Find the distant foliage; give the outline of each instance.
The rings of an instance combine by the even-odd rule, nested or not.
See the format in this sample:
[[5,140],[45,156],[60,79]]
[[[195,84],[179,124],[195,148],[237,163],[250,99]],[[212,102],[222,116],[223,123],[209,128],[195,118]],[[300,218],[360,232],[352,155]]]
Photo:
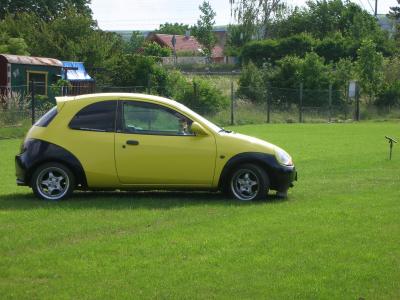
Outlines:
[[91,16],[92,12],[89,5],[92,0],[43,0],[39,1],[35,0],[14,0],[10,1],[4,0],[0,0],[0,19],[4,19],[7,14],[33,13],[43,20],[46,21],[54,20],[58,17],[62,16],[64,11],[70,8],[72,8],[87,16]]
[[51,57],[63,60],[84,61],[87,69],[96,68],[102,68],[115,56],[121,55],[124,51],[124,43],[120,35],[113,33],[99,30],[91,17],[81,13],[72,7],[60,13],[60,16],[49,21],[45,21],[34,14],[30,13],[21,13],[17,15],[7,15],[4,20],[0,21],[0,32],[5,32],[11,37],[23,38],[28,47],[27,52],[34,56]]
[[315,47],[315,51],[319,56],[324,57],[327,62],[336,62],[343,58],[350,57],[355,58],[355,51],[352,51],[352,46],[349,47],[350,44],[348,40],[344,38],[340,32],[337,32],[327,37],[316,43]]
[[158,43],[154,42],[148,42],[150,43],[145,43],[143,46],[143,54],[149,56],[162,57],[166,57],[170,56],[172,52],[170,48],[160,46]]
[[384,84],[383,88],[379,91],[376,98],[375,103],[378,107],[386,107],[391,108],[400,106],[400,80],[388,84]]
[[[338,92],[346,89],[347,81],[343,81],[333,70],[336,66],[325,64],[324,59],[313,52],[309,52],[302,58],[295,56],[287,56],[277,61],[276,65],[265,63],[262,68],[258,68],[251,62],[244,67],[239,80],[239,87],[238,92],[241,97],[256,103],[264,103],[267,98],[267,92],[272,98],[272,102],[283,106],[288,106],[292,104],[298,104],[299,98],[299,88],[301,82],[303,84],[304,94],[303,104],[307,106],[312,106],[319,107],[328,105],[328,93],[329,85],[332,84],[332,89],[336,91],[333,95],[332,104],[337,105],[343,104],[344,98],[344,93]],[[341,67],[341,71],[350,72],[352,71],[346,68],[352,66],[350,61],[350,65],[345,61],[341,62],[336,65]]]
[[5,53],[19,55],[29,55],[28,48],[27,44],[23,38],[12,38],[7,35],[7,34],[3,33],[1,34],[0,35],[0,53]]
[[398,42],[397,45],[400,46],[400,6],[400,0],[397,0],[398,6],[396,6],[390,7],[390,11],[388,15],[389,18],[393,20],[392,21],[396,22],[395,29],[396,30],[395,34],[395,38],[397,41]]
[[144,36],[141,32],[137,31],[133,31],[129,40],[126,46],[127,52],[132,53],[134,53],[138,51],[143,45],[145,41],[145,37]]
[[256,65],[260,66],[266,62],[274,62],[281,59],[286,56],[289,55],[304,57],[306,53],[310,52],[314,47],[317,43],[317,41],[307,34],[298,34],[300,35],[295,35],[285,38],[275,40],[271,39],[259,41],[254,41],[247,44],[243,47],[242,54],[242,59],[244,62],[253,61]]
[[63,93],[67,91],[68,89],[72,87],[72,85],[70,81],[63,79],[59,79],[56,83],[51,85],[50,89],[52,93],[54,96],[58,96],[63,95]]
[[174,71],[169,74],[168,83],[169,95],[174,99],[186,105],[201,114],[213,114],[227,107],[229,99],[225,96],[214,86],[204,79],[196,78],[190,80],[185,77],[179,72]]
[[275,19],[267,26],[270,39],[250,42],[242,48],[242,57],[244,62],[251,60],[259,66],[264,62],[269,61],[273,63],[287,55],[295,55],[303,58],[307,52],[315,51],[319,56],[324,57],[326,62],[336,62],[343,58],[357,59],[357,51],[360,47],[363,40],[368,39],[374,42],[378,51],[388,57],[399,51],[395,43],[389,36],[387,32],[382,30],[374,17],[354,3],[337,0],[329,1],[308,1],[306,8],[297,8],[280,18]]
[[167,75],[165,70],[158,65],[154,57],[131,54],[126,54],[118,57],[110,63],[110,66],[108,67],[111,79],[111,85],[118,87],[131,87],[135,86],[142,87],[143,93],[150,84],[155,90],[162,92],[166,89],[166,79]]
[[364,40],[361,45],[360,49],[357,51],[358,55],[358,58],[356,62],[356,68],[358,77],[362,88],[365,93],[369,95],[370,101],[373,101],[373,97],[378,93],[381,86],[383,82],[384,76],[384,62],[383,55],[379,52],[376,51],[376,45],[373,41],[369,40]]
[[241,75],[239,79],[239,87],[237,93],[238,96],[256,103],[260,103],[265,101],[265,97],[266,89],[267,88],[266,83],[264,79],[264,75],[261,69],[259,69],[251,62],[242,68]]
[[240,25],[235,25],[229,24],[227,30],[227,39],[226,44],[224,50],[226,55],[231,56],[239,56],[242,47],[251,40],[252,36],[252,35],[245,31],[244,25],[238,24]]
[[215,24],[215,19],[216,13],[212,8],[209,2],[204,0],[199,7],[201,14],[196,24],[193,28],[193,34],[203,47],[203,49],[207,56],[211,56],[213,49],[216,43],[216,37],[212,31]]
[[159,29],[155,30],[156,33],[176,35],[185,35],[188,30],[190,29],[189,25],[181,23],[171,23],[165,22],[167,23],[161,24],[159,25]]

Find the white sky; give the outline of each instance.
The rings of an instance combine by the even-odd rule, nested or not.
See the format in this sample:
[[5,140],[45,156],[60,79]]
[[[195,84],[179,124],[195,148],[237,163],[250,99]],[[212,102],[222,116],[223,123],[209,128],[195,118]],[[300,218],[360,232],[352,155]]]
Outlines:
[[[195,24],[200,14],[198,7],[204,0],[105,0],[92,0],[91,7],[93,11],[94,17],[98,22],[99,27],[104,30],[152,30],[158,28],[159,24],[162,24],[166,22],[173,23],[177,22],[191,25]],[[226,25],[230,23],[235,23],[230,14],[230,7],[229,0],[211,0],[209,1],[216,14],[216,25]],[[389,7],[398,5],[396,0],[378,0],[378,14],[385,14],[389,11]],[[371,12],[374,6],[375,0],[351,0]],[[305,0],[285,0],[290,5],[304,5]]]

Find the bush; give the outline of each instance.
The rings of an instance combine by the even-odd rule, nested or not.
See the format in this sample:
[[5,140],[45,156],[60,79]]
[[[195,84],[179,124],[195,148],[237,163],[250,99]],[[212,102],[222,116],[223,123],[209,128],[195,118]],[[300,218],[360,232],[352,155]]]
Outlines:
[[30,104],[25,95],[22,93],[15,91],[9,91],[11,92],[4,93],[0,95],[0,125],[13,126],[19,125],[26,118],[27,112],[30,108]]
[[300,57],[304,57],[307,53],[312,51],[314,46],[316,45],[317,41],[308,34],[302,33],[303,34],[293,35],[289,37],[278,40],[278,47],[276,56],[280,58],[285,57],[283,56],[291,55]]
[[398,80],[394,82],[389,84],[384,85],[384,86],[380,92],[378,93],[374,104],[379,107],[381,108],[386,107],[390,109],[391,108],[400,105],[400,80]]
[[335,62],[339,61],[342,57],[347,57],[346,45],[346,41],[339,32],[331,37],[327,37],[322,40],[317,44],[315,48],[315,52],[320,56],[325,58],[326,61],[331,62],[329,61]]
[[162,57],[166,57],[170,56],[172,52],[171,49],[164,47],[161,46],[155,42],[149,42],[151,43],[146,43],[143,47],[143,54],[149,56]]
[[270,61],[275,61],[281,57],[277,51],[278,47],[278,40],[270,40],[256,41],[252,41],[243,46],[241,56],[243,63],[248,63],[251,61],[258,66],[262,66],[263,63]]
[[256,67],[252,62],[251,62],[243,67],[239,80],[238,96],[256,103],[260,103],[265,99],[266,85],[263,78],[263,74],[261,70]]
[[179,71],[174,71],[169,74],[168,83],[168,87],[169,93],[176,101],[180,102],[201,114],[213,114],[227,107],[229,99],[225,96],[214,86],[206,80],[199,78],[195,78],[191,80],[186,79]]
[[160,94],[165,94],[167,81],[167,72],[162,67],[157,64],[157,60],[155,57],[131,54],[126,54],[115,59],[109,68],[109,74],[112,79],[111,84],[117,87],[141,87],[144,91],[146,87],[151,86],[153,91],[155,91]]
[[289,55],[293,56],[304,57],[306,53],[310,52],[316,44],[318,42],[308,34],[300,34],[276,40],[272,39],[258,41],[253,41],[245,45],[242,50],[241,57],[243,62],[247,63],[252,60],[257,66],[262,66],[266,62],[274,62],[284,57]]

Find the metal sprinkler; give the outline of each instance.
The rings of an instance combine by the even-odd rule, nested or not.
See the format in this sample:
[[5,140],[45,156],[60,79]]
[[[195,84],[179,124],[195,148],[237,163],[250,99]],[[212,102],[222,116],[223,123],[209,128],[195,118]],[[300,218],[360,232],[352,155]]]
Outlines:
[[390,146],[388,147],[390,147],[389,154],[389,159],[390,161],[392,157],[392,153],[393,143],[397,143],[397,139],[396,141],[394,138],[387,136],[384,137],[388,140]]

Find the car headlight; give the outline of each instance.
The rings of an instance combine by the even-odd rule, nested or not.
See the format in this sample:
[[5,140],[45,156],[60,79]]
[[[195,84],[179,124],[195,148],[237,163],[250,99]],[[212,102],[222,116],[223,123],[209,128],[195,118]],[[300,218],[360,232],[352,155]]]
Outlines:
[[279,163],[286,166],[292,166],[293,164],[291,156],[285,151],[284,150],[279,148],[275,148],[275,155]]

